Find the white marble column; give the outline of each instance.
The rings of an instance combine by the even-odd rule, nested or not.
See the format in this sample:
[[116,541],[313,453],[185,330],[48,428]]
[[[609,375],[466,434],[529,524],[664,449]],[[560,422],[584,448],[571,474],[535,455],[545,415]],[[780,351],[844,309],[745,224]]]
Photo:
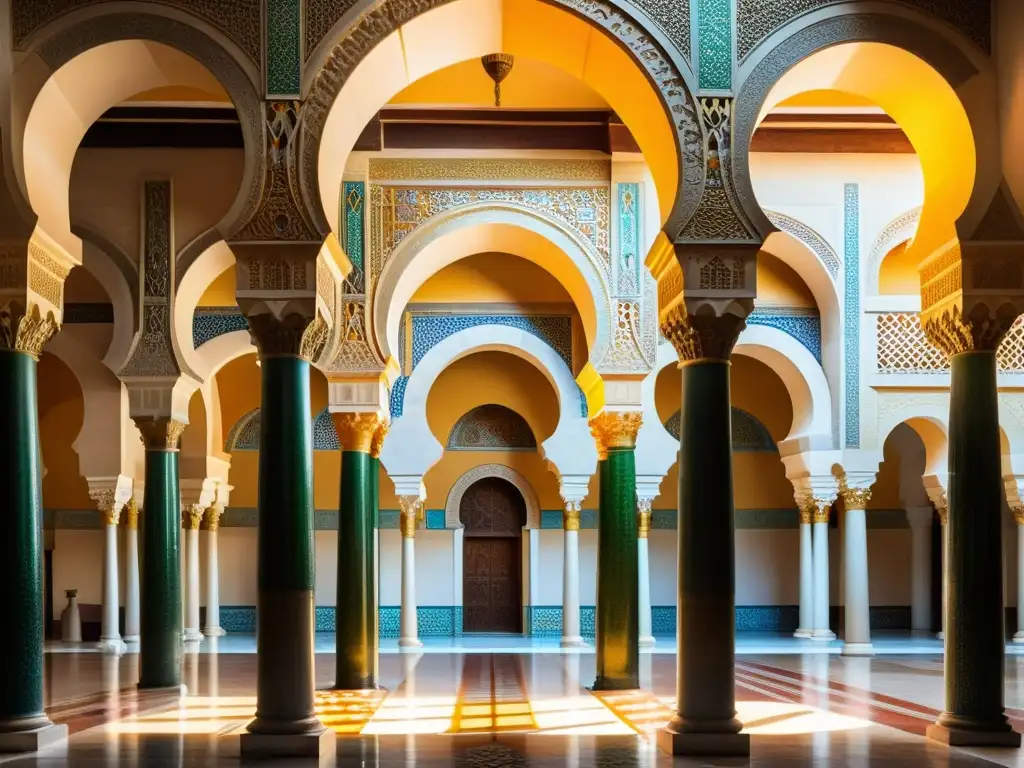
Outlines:
[[422,502],[418,497],[399,496],[399,500],[401,508],[400,523],[402,538],[400,631],[399,648],[417,648],[422,646],[422,642],[418,639],[418,629],[415,572],[415,536],[418,515]]
[[205,509],[201,526],[205,534],[207,551],[205,580],[206,592],[206,604],[205,625],[202,631],[204,637],[218,637],[226,634],[220,624],[219,581],[219,556],[218,539],[219,523],[225,509],[217,503]]
[[202,641],[203,636],[200,630],[200,574],[199,551],[199,530],[203,516],[203,507],[198,504],[191,504],[183,511],[183,525],[186,534],[185,547],[185,555],[186,587],[184,637],[186,643]]
[[139,510],[134,495],[126,505],[124,511],[125,527],[125,577],[126,581],[125,594],[125,629],[124,640],[131,650],[136,650],[140,642],[140,587],[138,525]]
[[908,508],[906,514],[912,533],[911,564],[911,631],[929,631],[931,627],[931,535],[934,512],[932,506]]
[[579,647],[584,644],[580,632],[579,565],[579,540],[581,500],[567,500],[563,516],[563,579],[562,602],[562,630],[561,647]]
[[873,481],[873,477],[856,487],[849,487],[844,479],[840,492],[844,503],[845,513],[843,537],[844,553],[843,561],[844,569],[843,587],[844,597],[844,643],[842,651],[843,656],[863,656],[873,654],[870,633],[870,610],[866,515],[866,505],[870,498],[871,492],[867,483]]
[[812,520],[813,534],[814,608],[814,626],[811,639],[825,641],[834,640],[836,636],[831,630],[829,617],[830,607],[829,582],[829,518],[832,504],[815,498],[815,509]]
[[1016,525],[1017,537],[1017,627],[1012,640],[1016,643],[1024,643],[1024,505],[1013,505],[1011,509]]
[[814,571],[812,533],[812,518],[815,507],[812,502],[800,501],[799,520],[800,552],[799,567],[799,618],[798,629],[794,632],[794,636],[800,638],[809,638],[813,636],[814,618]]
[[119,613],[118,542],[117,527],[124,502],[118,502],[115,497],[115,488],[90,490],[90,495],[97,504],[103,520],[104,538],[103,583],[103,598],[101,620],[101,632],[98,646],[102,653],[117,655],[123,654],[126,648],[119,631]]
[[649,535],[652,519],[652,498],[638,497],[638,621],[639,639],[638,643],[640,647],[652,647],[656,644],[652,631],[652,612],[650,592]]

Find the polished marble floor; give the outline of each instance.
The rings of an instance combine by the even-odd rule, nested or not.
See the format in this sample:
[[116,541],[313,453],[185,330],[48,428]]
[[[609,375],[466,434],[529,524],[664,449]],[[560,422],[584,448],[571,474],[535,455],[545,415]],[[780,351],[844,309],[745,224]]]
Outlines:
[[[674,690],[674,655],[648,652],[641,656],[641,690],[634,693],[594,695],[585,688],[595,679],[592,651],[565,653],[515,644],[487,652],[484,647],[503,645],[498,638],[470,638],[473,652],[457,648],[426,647],[426,652],[381,654],[382,692],[330,692],[334,658],[325,652],[317,656],[318,711],[323,722],[338,734],[338,755],[326,764],[362,766],[577,766],[746,765],[748,760],[675,760],[655,750],[653,734],[670,717]],[[1024,766],[1021,750],[958,750],[926,741],[922,735],[943,706],[942,657],[934,653],[879,654],[872,658],[847,658],[828,653],[790,652],[738,655],[736,689],[739,714],[752,738],[751,766],[911,766]],[[183,697],[137,691],[138,655],[130,654],[119,659],[94,653],[48,652],[45,691],[52,719],[67,724],[72,735],[66,745],[34,756],[0,759],[14,766],[161,766],[238,765],[238,737],[254,710],[256,658],[239,648],[230,653],[208,652],[252,639],[228,637],[185,657],[184,678],[188,693]],[[1006,666],[1006,710],[1017,729],[1024,729],[1024,656],[1009,655]]]

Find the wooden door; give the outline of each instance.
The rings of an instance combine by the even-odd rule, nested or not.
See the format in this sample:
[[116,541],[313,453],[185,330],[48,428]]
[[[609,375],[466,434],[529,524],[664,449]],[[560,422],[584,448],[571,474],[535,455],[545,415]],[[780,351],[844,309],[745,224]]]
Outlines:
[[505,632],[514,633],[522,631],[522,576],[521,531],[525,521],[525,504],[517,488],[498,478],[487,478],[476,483],[467,490],[462,499],[460,517],[465,526],[463,576],[463,624],[465,632]]

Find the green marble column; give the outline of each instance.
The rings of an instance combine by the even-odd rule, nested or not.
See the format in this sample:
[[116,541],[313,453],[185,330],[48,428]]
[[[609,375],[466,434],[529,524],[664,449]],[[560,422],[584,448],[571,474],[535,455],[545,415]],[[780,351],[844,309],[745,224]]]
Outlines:
[[333,417],[341,448],[341,478],[338,534],[336,632],[336,680],[333,688],[343,690],[363,690],[371,687],[370,612],[372,585],[369,576],[372,559],[371,538],[373,519],[373,466],[378,462],[370,456],[373,439],[380,422],[376,413],[334,413]]
[[0,634],[0,735],[42,728],[51,724],[44,712],[43,687],[43,598],[41,468],[36,391],[36,359],[33,355],[7,348],[0,350],[0,443],[0,497],[6,519],[4,533],[0,538],[0,582],[5,586],[7,627]]
[[[326,731],[314,713],[314,577],[312,441],[309,371],[309,362],[300,356],[277,351],[267,355],[261,344],[262,393],[258,501],[257,706],[256,719],[249,724],[248,733],[259,736],[319,736]],[[315,745],[296,746],[293,753],[287,741],[246,741],[243,735],[243,757],[263,746],[281,756],[315,751]]]
[[677,711],[667,728],[675,734],[709,736],[740,733],[741,724],[736,716],[734,686],[735,603],[734,528],[730,387],[730,364],[727,360],[704,358],[682,364],[681,440],[679,464],[677,601]]
[[184,428],[181,422],[165,419],[138,419],[136,423],[142,433],[145,446],[145,482],[140,531],[140,688],[162,688],[179,687],[182,683],[183,626],[182,621],[181,566],[181,515],[179,485],[178,441]]
[[593,687],[595,691],[639,689],[638,534],[635,460],[635,442],[642,414],[604,411],[591,421],[591,427],[598,444],[600,493],[599,498],[596,633],[596,679]]
[[929,737],[954,745],[986,745],[1021,746],[1020,734],[1013,732],[1004,713],[1004,664],[1005,642],[1002,573],[1001,470],[995,350],[978,350],[952,355],[949,433],[948,516],[945,550],[947,597],[945,628],[945,711],[928,730]]

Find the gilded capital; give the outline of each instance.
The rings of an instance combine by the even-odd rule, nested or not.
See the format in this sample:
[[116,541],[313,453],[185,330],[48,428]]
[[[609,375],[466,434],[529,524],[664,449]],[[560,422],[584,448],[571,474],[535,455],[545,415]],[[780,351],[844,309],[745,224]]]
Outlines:
[[208,507],[203,511],[201,529],[211,532],[216,532],[219,528],[220,520],[224,512],[223,506],[216,504]]
[[638,431],[642,423],[642,412],[625,412],[604,410],[589,421],[591,432],[596,442],[599,459],[603,460],[607,458],[609,450],[620,449],[631,449],[635,448]]
[[204,508],[198,504],[191,504],[184,507],[182,511],[182,527],[188,530],[199,530],[204,514]]
[[376,412],[332,412],[331,416],[334,423],[342,451],[348,451],[371,454],[374,437],[382,422],[380,415]]
[[133,495],[126,504],[124,508],[126,527],[131,530],[137,530],[140,511],[136,500]]
[[177,451],[179,440],[186,426],[183,422],[169,418],[138,418],[134,420],[141,434],[142,442],[147,450]]
[[382,450],[385,438],[390,428],[390,421],[381,420],[374,432],[370,447],[370,454],[372,458],[378,459]]

